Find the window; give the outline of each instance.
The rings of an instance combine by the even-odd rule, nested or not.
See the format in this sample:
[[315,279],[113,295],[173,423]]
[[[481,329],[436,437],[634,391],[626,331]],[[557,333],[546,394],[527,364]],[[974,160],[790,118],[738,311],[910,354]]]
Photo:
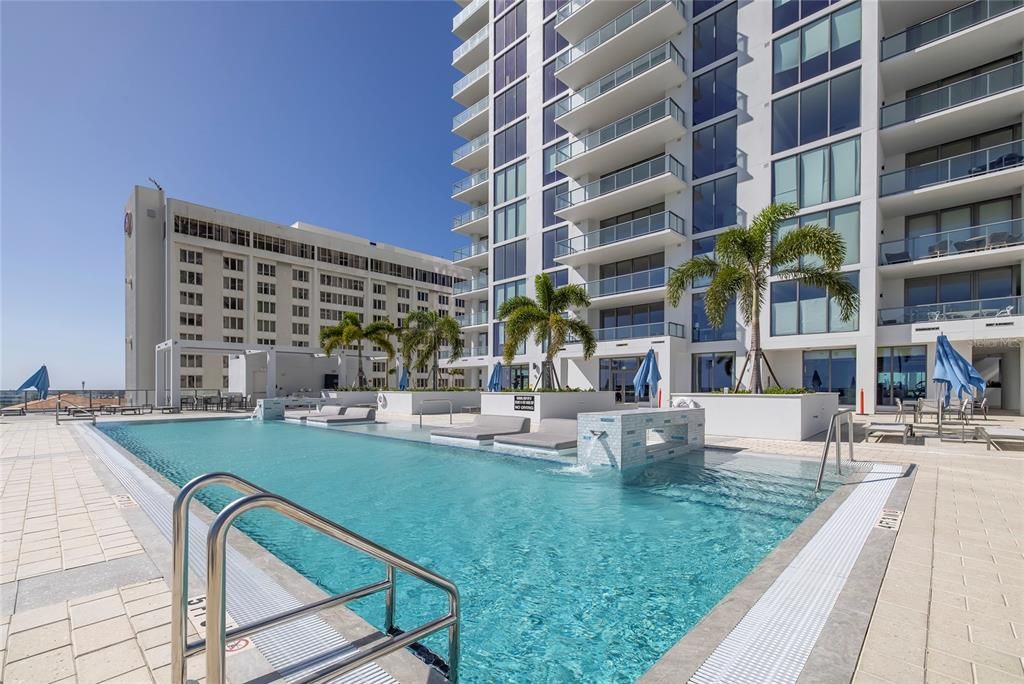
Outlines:
[[911,306],[952,303],[987,299],[996,299],[1020,296],[1019,266],[1007,266],[968,272],[945,273],[941,275],[913,278],[904,281],[904,305]]
[[272,346],[276,345],[276,339],[272,338],[260,338],[258,337],[256,341],[258,345]]
[[270,277],[276,277],[276,266],[272,264],[257,263],[257,275],[265,276]]
[[715,328],[708,318],[705,308],[705,293],[693,293],[692,298],[692,342],[702,342],[732,340],[736,340],[736,304],[734,299],[727,304],[725,318],[720,328]]
[[373,294],[382,295],[386,295],[387,288],[385,284],[379,283],[373,283],[372,290]]
[[517,296],[525,296],[526,292],[526,280],[518,280],[493,286],[493,302],[495,311],[509,298]]
[[737,48],[737,29],[736,25],[737,3],[733,3],[727,7],[697,23],[694,28],[693,63],[693,69],[697,70],[729,55],[735,52]]
[[429,302],[429,293],[422,291],[417,291],[417,301],[427,303],[425,302]]
[[244,290],[244,279],[232,277],[223,277],[223,289],[229,290],[240,291]]
[[555,30],[555,19],[551,19],[544,24],[543,31],[543,58],[547,59],[554,56],[568,46],[568,40]]
[[184,368],[203,368],[203,358],[201,354],[180,354],[180,366]]
[[[860,234],[860,220],[859,205],[856,204],[831,210],[795,217],[780,224],[778,235],[779,239],[799,225],[817,224],[831,227],[842,237],[846,246],[846,257],[842,265],[859,263]],[[804,260],[806,265],[820,265],[820,261],[815,257]]]
[[202,375],[180,375],[180,387],[187,389],[202,389]]
[[[654,323],[664,323],[664,301],[648,304],[641,304],[601,310],[599,314],[599,328],[601,329],[648,325]],[[615,339],[612,334],[608,339]]]
[[398,303],[397,308],[398,313],[406,313],[406,314],[410,312],[410,305],[407,303]]
[[228,316],[223,317],[223,328],[231,330],[242,330],[244,326],[244,320],[242,317]]
[[276,322],[272,320],[257,319],[257,332],[276,332]]
[[556,203],[556,196],[560,194],[565,193],[568,189],[568,182],[566,182],[544,190],[542,199],[543,209],[543,228],[555,224],[563,221],[554,214]]
[[[503,356],[504,352],[505,334],[505,323],[501,322],[497,322],[493,324],[493,339],[494,343],[493,348],[493,354],[496,356]],[[524,354],[526,351],[525,339],[516,350],[515,354]],[[524,385],[513,384],[512,387],[520,387],[524,386],[528,387],[528,384]],[[512,373],[515,367],[509,367],[509,372]],[[503,387],[508,387],[509,383],[503,382]]]
[[693,124],[695,125],[735,110],[737,106],[736,75],[737,62],[733,61],[703,73],[694,79],[693,94]]
[[894,406],[897,398],[903,401],[922,399],[926,396],[927,386],[927,346],[889,347],[880,347],[877,352],[877,371],[876,400],[878,405]]
[[662,202],[653,205],[614,216],[602,219],[599,224],[600,229],[629,222],[656,214],[661,213],[665,211],[665,204]]
[[520,240],[515,242],[494,248],[494,280],[501,280],[522,275],[526,273],[526,240]]
[[543,112],[543,143],[547,143],[561,136],[565,135],[566,131],[555,123],[555,118],[557,114],[556,108],[557,102],[544,107]]
[[465,307],[465,300],[460,298],[457,298],[453,301],[455,301],[455,307],[464,309]]
[[276,305],[274,302],[270,302],[261,300],[257,300],[257,313],[276,314]]
[[194,306],[203,306],[203,293],[182,291],[179,292],[180,298],[180,304]]
[[[788,280],[771,283],[771,335],[776,336],[836,332],[846,332],[858,330],[858,318],[856,314],[848,321],[842,321],[838,305],[825,289],[795,280]],[[856,286],[858,282],[858,272],[843,274],[849,280]]]
[[495,205],[501,204],[526,194],[526,160],[523,161],[494,173],[493,179],[494,187],[494,201]]
[[735,358],[735,353],[706,353],[704,354],[695,354],[693,358],[693,386],[695,392],[712,392],[724,389],[732,389]]
[[736,166],[736,134],[737,118],[732,118],[693,132],[693,168],[692,172],[695,179],[716,173]]
[[513,204],[494,210],[494,243],[500,242],[521,236],[526,233],[526,200],[522,200]]
[[181,270],[180,273],[180,283],[185,284],[203,286],[203,274],[200,272]]
[[203,261],[203,257],[202,252],[193,250],[181,249],[180,252],[180,262],[198,265],[202,265]]
[[438,304],[441,305],[448,305],[449,303],[449,296],[445,295],[441,295],[439,294],[437,298],[438,300]]
[[494,60],[494,89],[496,93],[526,74],[526,41],[522,41],[499,57]]
[[693,223],[693,232],[696,233],[730,227],[737,224],[736,190],[737,176],[732,175],[694,186],[692,219]]
[[551,279],[552,283],[555,288],[561,287],[568,284],[568,269],[561,269],[563,270],[549,272],[548,274]]
[[244,271],[244,261],[242,258],[226,257],[223,258],[223,266],[224,270],[237,271]]
[[305,305],[292,305],[292,316],[298,318],[310,318],[310,307]]
[[[778,31],[829,6],[830,0],[773,0],[773,31]],[[841,0],[831,0],[831,4],[835,3]]]
[[306,270],[292,268],[292,277],[293,281],[309,283],[310,281],[310,271]]
[[773,201],[777,203],[790,202],[806,207],[856,196],[860,191],[860,159],[859,136],[773,162]]
[[292,290],[292,297],[295,299],[306,300],[310,300],[310,292],[309,288],[293,287]]
[[397,292],[399,298],[406,299],[410,298],[410,288],[398,287]]
[[544,65],[543,70],[543,99],[546,101],[559,95],[567,90],[567,86],[556,77],[555,74],[557,64],[557,60],[553,60]]
[[499,53],[514,42],[526,32],[527,2],[521,2],[515,8],[502,16],[494,24],[494,52]]
[[296,336],[309,336],[310,327],[308,323],[302,323],[292,322],[292,334]]
[[244,341],[242,337],[236,336],[224,336],[223,339],[224,342],[229,343],[242,344]]
[[526,146],[526,121],[523,120],[497,133],[494,138],[494,165],[499,166],[525,154]]
[[852,62],[860,57],[860,43],[861,27],[860,4],[856,3],[783,36],[773,41],[773,93]]
[[555,253],[555,246],[557,242],[568,238],[568,226],[563,226],[552,230],[545,231],[543,234],[542,257],[542,269],[554,268],[561,265],[554,261]]
[[559,144],[549,146],[543,150],[543,161],[544,167],[543,182],[544,186],[565,178],[564,174],[555,170],[555,166],[558,162],[559,156],[557,151]]
[[722,2],[724,0],[693,0],[693,15],[697,16],[711,9]]
[[380,311],[385,311],[387,308],[386,304],[386,300],[378,299],[374,298],[372,301],[372,309]]
[[240,297],[225,296],[223,299],[223,308],[229,310],[244,310],[244,299]]
[[257,294],[268,295],[272,296],[276,295],[276,285],[273,283],[258,281],[257,284]]
[[509,88],[494,98],[494,126],[496,130],[526,114],[526,81],[524,80]]
[[772,117],[773,132],[772,151],[779,152],[829,136],[851,130],[859,126],[860,96],[860,70],[857,69],[774,101]]
[[[713,257],[715,250],[717,238],[716,236],[701,238],[692,240],[692,255],[694,258],[702,256],[709,256]],[[703,277],[693,280],[692,287],[696,288],[707,287],[711,281],[711,277]]]
[[814,392],[838,392],[840,405],[854,405],[856,393],[856,350],[851,348],[803,352],[803,387]]

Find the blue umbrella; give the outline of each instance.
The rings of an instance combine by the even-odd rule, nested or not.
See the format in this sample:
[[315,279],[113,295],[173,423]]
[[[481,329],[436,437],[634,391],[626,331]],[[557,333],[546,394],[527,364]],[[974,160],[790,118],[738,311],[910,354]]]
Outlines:
[[633,380],[634,388],[637,396],[642,396],[644,388],[649,388],[649,400],[653,405],[653,398],[657,391],[657,387],[661,377],[658,367],[655,354],[651,348],[647,353],[636,374]]
[[45,399],[48,397],[49,385],[49,380],[47,368],[44,364],[40,369],[23,383],[16,391],[20,392],[27,389],[34,389],[38,391],[41,399]]
[[502,365],[500,361],[497,361],[494,366],[488,382],[487,389],[492,392],[499,392],[502,388]]
[[961,355],[954,349],[945,335],[939,335],[936,341],[935,365],[933,372],[933,382],[943,385],[942,392],[943,405],[948,407],[952,391],[955,390],[959,399],[963,401],[965,389],[969,394],[972,388],[977,388],[979,395],[985,391],[986,382],[979,372]]
[[409,388],[409,377],[407,369],[404,365],[402,369],[398,385],[398,389],[403,391]]

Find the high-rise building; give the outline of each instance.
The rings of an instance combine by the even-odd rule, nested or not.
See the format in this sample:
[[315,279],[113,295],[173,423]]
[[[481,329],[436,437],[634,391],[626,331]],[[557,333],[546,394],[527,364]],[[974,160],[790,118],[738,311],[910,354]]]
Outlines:
[[[695,283],[676,308],[665,303],[665,282],[672,269],[693,256],[713,253],[717,236],[774,201],[796,203],[800,213],[783,230],[811,221],[831,226],[846,239],[847,255],[842,270],[860,291],[860,311],[852,321],[843,321],[828,292],[807,283],[772,279],[760,323],[770,371],[781,385],[839,392],[841,404],[890,407],[900,399],[934,398],[932,371],[936,336],[942,334],[989,379],[988,406],[1020,411],[1023,405],[1021,271],[1024,240],[1021,217],[1024,8],[1021,1],[713,0],[473,0],[459,3],[452,30],[461,41],[452,63],[463,74],[452,95],[465,109],[454,118],[453,132],[469,141],[454,152],[453,164],[469,174],[453,188],[453,197],[470,205],[451,228],[471,241],[454,259],[476,271],[467,298],[466,344],[478,352],[457,363],[483,378],[501,355],[504,329],[493,313],[508,296],[533,293],[534,277],[544,271],[557,283],[584,283],[593,302],[584,315],[600,338],[596,358],[584,360],[578,343],[559,353],[559,375],[568,385],[614,390],[622,403],[635,400],[631,381],[643,353],[656,350],[666,392],[714,391],[742,382],[750,332],[732,307],[723,328],[711,327],[703,305],[707,284]],[[504,381],[517,386],[536,381],[542,350],[529,343],[516,357]]]
[[[410,312],[429,310],[452,316],[462,315],[465,303],[451,290],[468,276],[468,271],[441,258],[302,223],[285,226],[164,196],[161,190],[135,186],[125,206],[125,376],[127,389],[155,389],[156,345],[168,340],[224,344],[224,348],[213,351],[190,350],[179,355],[181,388],[216,390],[228,388],[228,353],[251,349],[272,349],[297,353],[318,351],[320,329],[337,323],[345,312],[356,312],[364,323],[386,319],[401,328]],[[364,342],[364,372],[373,387],[395,386],[394,367],[379,348]],[[427,387],[428,373],[412,370],[412,386]],[[441,373],[441,384],[461,385],[463,378]],[[339,378],[344,385],[354,383],[354,378]]]

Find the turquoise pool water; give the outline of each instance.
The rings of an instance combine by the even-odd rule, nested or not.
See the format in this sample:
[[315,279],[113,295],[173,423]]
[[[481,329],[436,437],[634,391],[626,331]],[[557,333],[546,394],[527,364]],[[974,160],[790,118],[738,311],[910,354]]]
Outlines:
[[[629,682],[640,676],[813,510],[828,493],[813,494],[814,463],[753,457],[739,458],[728,452],[707,450],[704,455],[651,467],[627,485],[616,472],[583,473],[558,465],[460,449],[283,424],[243,420],[99,425],[106,434],[177,485],[213,469],[233,472],[294,500],[454,580],[461,592],[463,629],[461,678],[467,682]],[[238,525],[259,543],[327,591],[340,592],[384,576],[380,564],[266,511],[245,515]],[[411,627],[446,610],[443,593],[400,575],[397,602],[398,626]],[[354,609],[378,627],[383,623],[383,599],[379,595],[352,605]],[[218,511],[229,499],[229,490],[215,487],[199,498]],[[427,643],[444,656],[445,640],[436,635]]]

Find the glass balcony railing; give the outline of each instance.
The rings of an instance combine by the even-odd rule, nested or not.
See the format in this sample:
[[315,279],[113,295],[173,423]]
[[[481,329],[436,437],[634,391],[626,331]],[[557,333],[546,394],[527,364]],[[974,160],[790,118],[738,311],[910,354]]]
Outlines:
[[878,313],[880,326],[913,324],[915,323],[997,318],[1021,315],[1021,296],[1016,296],[1004,297],[880,309]]
[[670,61],[676,63],[680,69],[685,71],[685,59],[671,43],[667,42],[616,70],[598,79],[574,93],[568,95],[555,103],[555,116],[558,117],[576,109],[632,79],[638,77],[663,63]]
[[624,275],[610,277],[586,283],[587,294],[591,297],[601,297],[654,288],[664,287],[669,273],[672,269],[664,267]]
[[453,163],[458,161],[478,150],[488,145],[489,139],[489,135],[485,133],[458,148],[453,153]]
[[666,230],[670,230],[682,236],[685,232],[685,221],[673,212],[663,212],[610,226],[557,242],[554,249],[556,257],[566,256],[603,246]]
[[1024,85],[1024,63],[1017,62],[904,100],[884,106],[881,111],[881,123],[883,128],[911,121],[924,116],[955,107]]
[[453,289],[453,293],[457,295],[487,288],[488,284],[488,278],[487,274],[480,274],[477,277],[454,284]]
[[665,174],[672,174],[685,182],[685,170],[681,162],[670,155],[665,155],[633,166],[556,196],[555,211],[559,211]]
[[734,323],[727,322],[721,328],[693,326],[691,330],[691,342],[710,342],[732,340],[736,340],[736,328]]
[[570,64],[574,61],[620,34],[665,5],[674,5],[681,15],[686,16],[681,0],[643,0],[636,5],[603,26],[566,51],[560,54],[556,60],[556,71]]
[[469,313],[454,317],[461,327],[486,324],[490,321],[489,311],[478,311],[480,312]]
[[485,75],[489,72],[489,62],[484,62],[467,74],[455,82],[453,86],[453,96],[458,94],[461,91]]
[[685,126],[685,116],[682,108],[671,99],[665,99],[608,125],[581,138],[563,143],[556,148],[555,163],[562,163],[613,141],[659,120],[671,117],[678,121],[681,126]]
[[1024,222],[1021,218],[950,230],[899,240],[880,243],[880,265],[904,263],[922,259],[984,251],[1024,244]]
[[452,30],[454,31],[466,21],[471,16],[482,7],[486,5],[489,0],[473,0],[472,2],[457,13],[453,19]]
[[900,33],[882,40],[881,45],[881,59],[885,60],[916,49],[929,43],[936,41],[1005,13],[1024,6],[1024,0],[977,0],[956,8],[946,13],[910,27]]
[[459,227],[486,217],[490,208],[486,205],[481,205],[474,208],[457,216],[453,220],[453,228],[459,228]]
[[485,169],[468,176],[454,183],[452,187],[452,195],[454,196],[488,181],[488,171]]
[[[486,345],[475,345],[473,346],[464,346],[460,358],[464,359],[472,357],[485,356],[489,355],[489,347]],[[440,359],[448,359],[451,355],[451,351],[447,349],[439,351],[438,355]]]
[[472,119],[481,113],[487,110],[489,106],[489,97],[486,96],[476,103],[453,117],[453,130],[458,128]]
[[558,10],[556,17],[556,25],[575,13],[577,11],[591,2],[597,0],[571,0]]
[[[600,328],[593,331],[598,342],[607,341],[615,341],[653,337],[659,337],[667,335],[679,338],[685,338],[685,327],[681,324],[669,322],[658,322],[646,324]],[[566,340],[566,344],[575,344],[581,342],[578,338],[571,336]]]
[[489,245],[487,240],[484,240],[456,250],[453,252],[453,261],[457,261],[465,259],[485,253],[488,251]]
[[478,31],[456,48],[453,52],[452,62],[454,63],[481,43],[487,40],[489,33],[489,27],[485,26]]
[[882,174],[880,178],[880,195],[884,196],[911,191],[960,179],[982,175],[1024,165],[1024,140],[1015,141],[905,169]]

